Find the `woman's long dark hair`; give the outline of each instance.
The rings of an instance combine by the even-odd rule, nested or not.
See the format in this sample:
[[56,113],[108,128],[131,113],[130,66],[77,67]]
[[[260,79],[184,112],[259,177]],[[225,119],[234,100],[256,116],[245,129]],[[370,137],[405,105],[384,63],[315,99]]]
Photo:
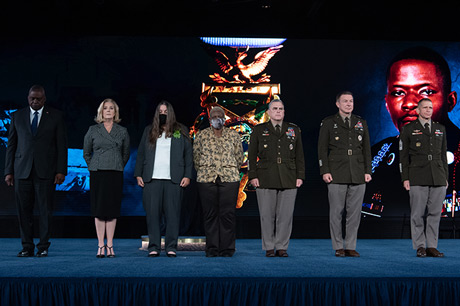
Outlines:
[[[176,121],[176,118],[174,110],[172,106],[169,102],[163,100],[157,105],[155,113],[153,117],[152,126],[149,137],[149,141],[151,145],[155,146],[157,140],[164,131],[167,137],[172,137],[175,131],[179,130],[182,135],[189,137],[187,133],[186,129],[183,125]],[[167,109],[167,116],[166,123],[162,126],[161,130],[159,117],[160,113],[160,106],[165,105]]]

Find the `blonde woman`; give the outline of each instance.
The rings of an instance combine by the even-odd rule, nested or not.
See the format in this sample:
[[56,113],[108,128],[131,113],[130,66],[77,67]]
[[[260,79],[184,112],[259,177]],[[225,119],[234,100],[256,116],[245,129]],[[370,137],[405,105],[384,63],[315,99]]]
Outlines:
[[[120,120],[119,115],[119,108],[116,102],[111,99],[106,99],[99,105],[95,120],[97,124],[90,127],[84,138],[83,154],[89,170],[90,174],[91,213],[95,218],[95,224],[98,240],[98,245],[97,258],[103,258],[107,254],[108,258],[115,257],[113,247],[113,240],[117,219],[120,215],[123,184],[123,171],[125,166],[129,159],[129,135],[126,128],[119,125]],[[107,242],[103,242],[106,236]]]

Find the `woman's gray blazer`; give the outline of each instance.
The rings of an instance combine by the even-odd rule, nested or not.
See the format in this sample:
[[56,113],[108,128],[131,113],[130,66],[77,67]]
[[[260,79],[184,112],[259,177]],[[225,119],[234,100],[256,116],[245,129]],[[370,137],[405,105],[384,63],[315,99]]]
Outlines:
[[129,159],[130,153],[130,139],[126,128],[114,123],[111,131],[109,134],[102,123],[90,127],[84,138],[83,155],[88,167],[89,171],[108,170],[123,171],[124,168]]

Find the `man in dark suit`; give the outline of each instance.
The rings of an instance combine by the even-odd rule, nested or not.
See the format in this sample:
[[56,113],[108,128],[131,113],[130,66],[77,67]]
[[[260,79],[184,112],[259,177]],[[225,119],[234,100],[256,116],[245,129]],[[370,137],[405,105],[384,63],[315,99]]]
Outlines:
[[[338,113],[323,120],[321,124],[318,146],[318,152],[320,171],[324,182],[328,184],[328,195],[330,207],[330,228],[332,244],[337,257],[360,257],[359,253],[355,250],[359,225],[361,217],[361,208],[366,186],[365,183],[371,182],[371,156],[369,134],[366,120],[352,113],[354,106],[353,96],[351,92],[346,91],[338,94],[336,98],[336,106],[340,109]],[[345,241],[342,234],[342,221],[344,209],[346,210]]]
[[55,184],[62,184],[67,173],[67,144],[65,122],[61,111],[45,106],[46,99],[44,87],[35,84],[29,91],[28,99],[29,107],[21,109],[13,114],[9,132],[5,163],[5,181],[8,186],[14,186],[23,250],[19,252],[18,257],[29,257],[34,255],[35,246],[33,240],[33,213],[34,203],[36,203],[39,211],[39,218],[40,240],[37,246],[37,257],[43,257],[48,255],[51,222]]
[[303,183],[305,176],[305,165],[300,128],[295,124],[284,121],[285,110],[283,102],[277,98],[269,102],[268,111],[270,121],[255,126],[251,134],[248,153],[249,165],[248,177],[252,186],[257,187],[256,191],[261,223],[262,245],[267,257],[288,257],[287,250],[292,229],[292,222],[297,190]]
[[[418,104],[417,110],[418,120],[413,121],[402,128],[400,143],[400,170],[404,188],[409,191],[411,214],[411,233],[412,241],[417,257],[443,257],[443,253],[437,251],[438,235],[442,204],[448,183],[447,142],[445,126],[432,120],[433,110],[433,104],[429,98],[423,98]],[[426,224],[426,231],[423,217],[427,209]]]

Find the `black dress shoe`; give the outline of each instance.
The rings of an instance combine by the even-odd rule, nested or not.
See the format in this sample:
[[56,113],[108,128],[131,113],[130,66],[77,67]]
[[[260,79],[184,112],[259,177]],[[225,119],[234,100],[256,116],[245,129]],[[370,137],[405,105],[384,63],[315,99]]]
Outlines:
[[18,257],[33,257],[34,255],[33,250],[30,250],[24,249],[18,253],[17,256]]
[[218,256],[218,252],[214,251],[209,251],[207,252],[206,253],[206,257],[216,257]]
[[275,257],[275,251],[273,250],[267,250],[266,253],[266,255],[264,256],[269,257]]
[[160,253],[158,252],[153,251],[149,253],[148,256],[149,257],[159,257]]
[[424,247],[420,247],[417,249],[416,256],[419,257],[426,257],[427,255],[426,249]]
[[344,249],[338,249],[337,251],[336,249],[335,256],[338,257],[344,257],[346,256],[345,251]]
[[429,257],[444,257],[444,254],[440,252],[435,248],[427,248],[426,251],[426,255]]
[[345,250],[345,256],[350,257],[360,257],[360,254],[355,250]]
[[288,257],[288,252],[287,254],[286,250],[277,250],[276,252],[276,256],[281,257]]
[[168,251],[170,252],[167,252],[167,257],[177,257],[177,256],[176,252],[172,251]]
[[47,257],[48,255],[48,251],[46,250],[40,250],[42,251],[38,251],[36,255],[36,257]]
[[220,253],[220,256],[223,257],[232,257],[234,253],[234,251],[224,251]]

